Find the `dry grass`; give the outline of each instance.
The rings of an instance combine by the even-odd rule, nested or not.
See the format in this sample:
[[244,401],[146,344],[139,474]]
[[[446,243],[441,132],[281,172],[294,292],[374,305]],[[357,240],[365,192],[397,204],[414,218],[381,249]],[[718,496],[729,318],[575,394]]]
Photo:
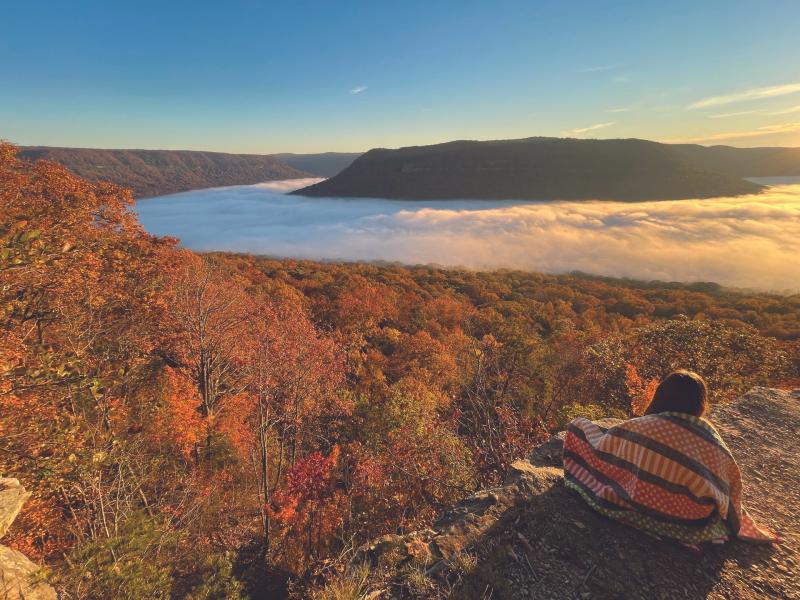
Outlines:
[[363,600],[366,598],[368,589],[369,568],[365,564],[357,567],[353,568],[338,576],[327,584],[326,587],[314,594],[314,600]]

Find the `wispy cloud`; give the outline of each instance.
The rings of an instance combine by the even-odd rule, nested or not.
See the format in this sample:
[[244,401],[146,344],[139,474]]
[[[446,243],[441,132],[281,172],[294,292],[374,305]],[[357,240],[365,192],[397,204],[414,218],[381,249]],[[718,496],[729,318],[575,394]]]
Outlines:
[[709,115],[709,118],[716,119],[733,117],[752,114],[765,114],[758,110],[748,110],[746,111],[742,111],[726,113]]
[[563,132],[562,135],[567,136],[571,135],[582,134],[600,129],[609,127],[616,124],[616,122],[606,122],[604,123],[600,123],[585,127],[580,128],[576,128],[569,130]]
[[697,109],[715,107],[735,103],[755,100],[776,97],[796,93],[800,93],[800,83],[790,83],[781,85],[756,88],[724,95],[714,96],[699,100],[687,106],[688,109]]
[[766,116],[776,116],[790,114],[800,112],[800,105],[777,110],[750,110],[716,114],[709,115],[709,118],[715,119],[732,117],[752,114]]
[[353,88],[348,92],[352,95],[355,95],[360,94],[367,90],[369,86],[358,86]]
[[630,76],[626,74],[627,75],[620,75],[613,77],[613,81],[617,83],[626,83],[630,82]]
[[796,132],[800,131],[800,122],[794,122],[775,125],[770,125],[751,130],[730,132],[724,132],[702,137],[686,138],[666,140],[667,142],[674,143],[706,142],[743,139],[769,136]]
[[633,106],[630,106],[626,107],[620,107],[608,109],[606,109],[606,112],[611,113],[623,113],[632,111],[634,108]]
[[584,68],[579,70],[579,72],[585,73],[600,72],[618,69],[623,65],[619,63],[602,65],[601,65]]
[[800,112],[800,105],[789,107],[784,109],[772,111],[765,111],[760,114],[775,116],[776,115],[782,115],[795,113]]

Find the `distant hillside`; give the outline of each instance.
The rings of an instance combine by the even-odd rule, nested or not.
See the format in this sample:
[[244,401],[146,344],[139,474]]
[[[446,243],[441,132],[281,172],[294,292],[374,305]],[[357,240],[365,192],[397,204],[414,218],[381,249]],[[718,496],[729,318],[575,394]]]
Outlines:
[[355,153],[325,152],[327,153],[307,154],[298,154],[288,153],[276,154],[277,157],[288,165],[294,168],[311,174],[318,177],[331,177],[336,175],[351,164],[351,163],[363,153]]
[[193,189],[232,185],[247,185],[266,181],[309,177],[307,173],[292,167],[272,155],[232,154],[198,151],[156,150],[117,150],[47,147],[24,147],[19,154],[22,158],[43,159],[57,162],[65,166],[79,176],[92,180],[106,180],[133,189],[136,198],[161,195]]
[[488,199],[574,200],[609,199],[630,201],[713,197],[756,193],[762,188],[737,176],[712,171],[696,164],[669,145],[637,139],[589,140],[546,138],[528,138],[517,140],[483,141],[459,141],[429,146],[408,147],[395,150],[375,149],[364,154],[338,175],[330,179],[294,192],[299,195],[319,196],[372,197],[407,199],[446,199],[465,198]]
[[780,147],[741,148],[727,146],[714,146],[708,147],[697,145],[687,144],[671,146],[683,157],[697,167],[721,173],[742,177],[800,176],[800,148]]

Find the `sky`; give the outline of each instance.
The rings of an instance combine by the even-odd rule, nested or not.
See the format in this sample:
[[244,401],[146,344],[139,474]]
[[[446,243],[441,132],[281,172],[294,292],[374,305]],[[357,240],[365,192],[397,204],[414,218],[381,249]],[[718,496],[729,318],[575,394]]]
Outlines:
[[136,209],[144,226],[154,234],[179,237],[183,245],[198,251],[217,250],[317,259],[384,260],[412,264],[434,264],[482,269],[504,267],[551,272],[579,271],[650,280],[683,281],[714,281],[727,286],[795,293],[800,289],[800,178],[763,181],[775,184],[761,194],[728,198],[650,202],[542,202],[451,200],[420,203],[398,200],[289,197],[284,192],[310,184],[317,180],[298,180],[192,191],[137,201]]
[[380,1],[136,1],[49,0],[5,3],[0,20],[0,138],[21,144],[116,148],[194,149],[252,153],[354,151],[468,139],[522,138],[536,135],[603,138],[636,137],[662,141],[745,146],[800,145],[800,0],[545,1],[469,0]]

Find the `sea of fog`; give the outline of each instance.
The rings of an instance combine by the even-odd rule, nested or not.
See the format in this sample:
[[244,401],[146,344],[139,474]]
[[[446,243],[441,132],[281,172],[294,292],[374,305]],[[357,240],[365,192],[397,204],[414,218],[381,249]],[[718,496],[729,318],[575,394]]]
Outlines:
[[135,207],[147,231],[179,238],[184,246],[200,251],[217,250],[314,259],[377,260],[483,268],[507,267],[549,272],[581,271],[605,275],[676,281],[714,281],[731,286],[782,291],[800,289],[800,178],[756,180],[771,185],[763,194],[731,198],[630,203],[600,201],[580,202],[535,202],[458,200],[436,201],[405,201],[370,199],[310,198],[286,195],[290,191],[320,180],[296,180],[199,190],[140,200]]

